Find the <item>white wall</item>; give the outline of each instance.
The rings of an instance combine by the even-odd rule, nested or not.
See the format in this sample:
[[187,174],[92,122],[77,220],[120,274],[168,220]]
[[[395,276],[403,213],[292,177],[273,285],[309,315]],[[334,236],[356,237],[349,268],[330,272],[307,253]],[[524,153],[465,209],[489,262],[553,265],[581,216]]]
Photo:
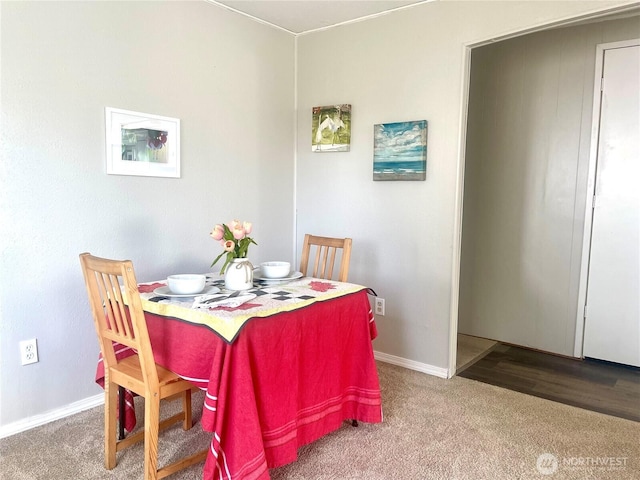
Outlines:
[[473,51],[466,161],[459,327],[459,332],[485,337],[565,355],[573,355],[578,305],[578,293],[591,132],[596,44],[640,37],[640,17],[628,18],[542,32],[482,47]]
[[[254,236],[260,246],[250,248],[250,259],[293,259],[294,37],[205,2],[1,2],[2,160],[0,164],[0,367],[0,428],[99,394],[102,390],[93,383],[98,350],[78,258],[83,250],[107,257],[133,259],[140,282],[158,279],[175,272],[206,272],[221,248],[207,235],[214,224],[236,218],[254,221]],[[105,175],[104,110],[107,106],[181,118],[182,179],[170,179]],[[20,367],[18,341],[37,337],[41,362]]]
[[[98,347],[90,320],[77,255],[86,249],[100,255],[134,259],[140,281],[157,279],[178,270],[205,270],[218,250],[207,235],[212,225],[233,216],[255,221],[258,246],[251,258],[289,258],[294,234],[300,244],[304,232],[352,236],[355,240],[349,279],[371,286],[387,299],[387,316],[378,318],[380,333],[375,350],[445,372],[448,364],[450,319],[457,316],[457,182],[464,93],[463,73],[465,44],[628,2],[451,2],[432,3],[298,38],[298,123],[294,126],[294,39],[288,35],[203,2],[0,2],[2,101],[2,161],[0,165],[0,367],[0,428],[101,393],[92,382]],[[181,118],[183,177],[178,180],[104,175],[103,112],[105,105]],[[372,182],[372,135],[374,123],[419,119],[429,120],[427,182]],[[345,154],[311,154],[311,107],[336,103],[353,104],[352,151]],[[41,363],[19,367],[18,340],[38,337]],[[293,232],[293,130],[297,135],[297,232]],[[107,207],[95,197],[107,198],[123,210]]]
[[[297,237],[298,243],[305,232],[352,237],[354,241],[349,280],[370,286],[386,299],[386,316],[377,318],[379,336],[374,345],[375,349],[418,368],[438,374],[446,373],[449,368],[451,329],[457,322],[458,212],[461,142],[464,120],[464,54],[466,46],[611,6],[604,2],[430,2],[373,19],[298,37],[298,114]],[[428,120],[427,177],[426,182],[372,182],[373,124],[422,119]],[[311,107],[349,102],[352,106],[352,140],[350,153],[311,153]]]

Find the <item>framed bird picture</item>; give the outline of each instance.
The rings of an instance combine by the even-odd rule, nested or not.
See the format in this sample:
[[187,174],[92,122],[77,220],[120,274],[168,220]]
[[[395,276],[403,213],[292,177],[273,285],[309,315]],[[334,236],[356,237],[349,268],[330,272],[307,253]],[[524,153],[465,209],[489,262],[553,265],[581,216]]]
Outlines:
[[321,106],[312,108],[312,152],[348,152],[350,149],[351,125],[351,104],[343,104],[341,105]]

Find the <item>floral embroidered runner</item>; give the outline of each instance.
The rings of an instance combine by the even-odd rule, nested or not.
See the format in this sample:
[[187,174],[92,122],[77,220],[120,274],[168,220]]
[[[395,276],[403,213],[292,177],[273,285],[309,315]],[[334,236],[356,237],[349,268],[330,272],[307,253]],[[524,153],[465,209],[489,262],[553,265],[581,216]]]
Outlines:
[[[186,298],[165,296],[154,293],[155,288],[166,286],[166,282],[156,282],[139,285],[143,308],[147,312],[205,326],[212,330],[228,343],[232,343],[246,322],[254,318],[264,318],[280,313],[304,308],[318,301],[325,301],[354,293],[367,289],[361,285],[305,277],[285,284],[257,286],[243,293],[255,294],[256,297],[234,308],[212,305],[210,309],[192,308],[194,302],[193,298]],[[223,286],[223,280],[214,280],[208,277],[207,286]]]

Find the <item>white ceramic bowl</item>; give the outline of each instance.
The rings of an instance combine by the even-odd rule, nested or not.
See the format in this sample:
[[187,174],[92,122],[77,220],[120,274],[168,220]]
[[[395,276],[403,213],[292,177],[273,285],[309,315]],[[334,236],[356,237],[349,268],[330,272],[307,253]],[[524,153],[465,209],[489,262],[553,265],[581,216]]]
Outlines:
[[198,274],[179,274],[167,276],[167,280],[168,286],[172,293],[180,295],[196,294],[201,292],[205,286],[206,276]]
[[289,262],[275,261],[270,262],[265,262],[260,264],[260,269],[263,276],[267,278],[282,278],[287,276],[290,272],[291,267]]

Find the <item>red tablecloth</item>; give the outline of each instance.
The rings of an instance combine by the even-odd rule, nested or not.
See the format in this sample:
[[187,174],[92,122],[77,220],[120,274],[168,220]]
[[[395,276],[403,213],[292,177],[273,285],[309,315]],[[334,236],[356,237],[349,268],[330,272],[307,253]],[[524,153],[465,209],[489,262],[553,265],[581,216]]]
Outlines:
[[[249,321],[231,345],[208,328],[179,320],[146,313],[147,322],[156,362],[206,390],[202,421],[202,428],[213,433],[211,448],[204,470],[204,479],[269,479],[268,469],[295,461],[299,447],[339,428],[344,420],[351,419],[372,423],[382,422],[381,397],[371,341],[377,334],[366,291],[362,290],[339,298],[318,302],[301,309]],[[102,367],[101,361],[96,375],[99,381]]]

